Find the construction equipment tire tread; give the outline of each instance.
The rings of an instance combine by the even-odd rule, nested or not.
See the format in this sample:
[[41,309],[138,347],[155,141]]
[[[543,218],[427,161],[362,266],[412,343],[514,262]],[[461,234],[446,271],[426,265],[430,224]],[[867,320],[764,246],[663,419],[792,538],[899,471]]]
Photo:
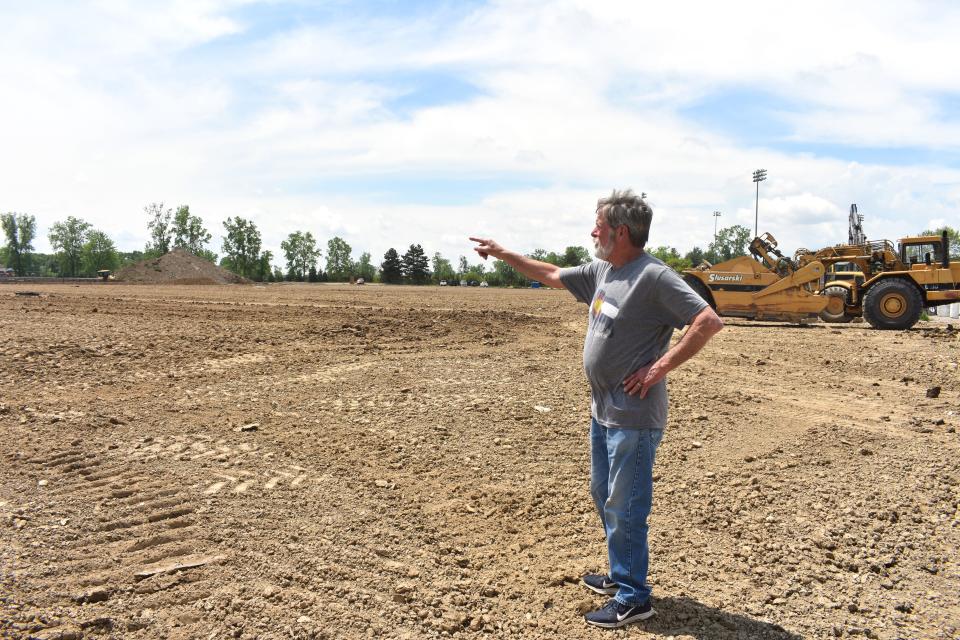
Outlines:
[[[827,307],[820,312],[819,316],[822,321],[828,323],[848,323],[852,321],[855,316],[849,313],[844,309],[841,313],[837,314],[830,313]],[[820,295],[825,296],[841,298],[845,307],[848,303],[849,293],[847,289],[841,286],[832,285],[828,285],[821,291]]]
[[879,282],[871,287],[864,297],[863,302],[863,314],[866,321],[873,327],[879,329],[909,329],[918,321],[923,309],[923,303],[920,293],[913,283],[903,278],[890,278]]

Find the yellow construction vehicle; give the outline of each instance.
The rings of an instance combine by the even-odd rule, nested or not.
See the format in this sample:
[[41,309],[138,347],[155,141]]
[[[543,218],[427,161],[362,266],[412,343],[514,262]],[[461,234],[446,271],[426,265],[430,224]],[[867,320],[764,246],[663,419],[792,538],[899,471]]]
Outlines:
[[[768,233],[756,238],[750,244],[750,256],[743,256],[715,265],[705,263],[696,268],[684,271],[684,279],[721,315],[758,319],[795,321],[817,315],[826,322],[848,322],[861,315],[872,327],[880,329],[908,329],[916,323],[925,307],[935,307],[960,301],[960,261],[950,261],[948,235],[903,237],[897,249],[889,240],[868,242],[862,231],[862,219],[854,204],[851,208],[848,243],[814,251],[799,249],[791,260],[779,253],[775,239]],[[829,270],[833,266],[835,277],[841,264],[849,278],[830,277]]]
[[683,271],[683,276],[688,284],[721,315],[763,320],[798,322],[817,318],[828,302],[827,298],[817,295],[825,270],[824,264],[812,260],[800,266],[777,250],[777,241],[771,234],[765,233],[752,241],[749,247],[750,255],[737,257],[712,266],[706,261],[697,267]]
[[912,327],[919,319],[924,308],[945,305],[960,300],[960,261],[949,261],[949,239],[945,232],[940,236],[914,236],[900,239],[897,250],[889,240],[834,246],[815,252],[798,253],[795,257],[798,265],[848,263],[855,265],[863,275],[863,279],[843,280],[837,279],[825,284],[819,294],[829,301],[819,317],[828,322],[847,322],[862,315],[871,326],[882,329],[906,329]]

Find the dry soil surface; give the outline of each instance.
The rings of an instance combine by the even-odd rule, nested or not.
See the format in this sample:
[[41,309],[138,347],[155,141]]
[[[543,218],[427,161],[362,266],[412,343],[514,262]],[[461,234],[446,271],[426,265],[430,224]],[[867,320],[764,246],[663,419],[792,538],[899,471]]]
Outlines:
[[60,638],[473,638],[956,638],[960,633],[958,332],[944,323],[922,323],[909,332],[880,332],[860,324],[800,326],[731,322],[696,359],[670,376],[671,418],[657,461],[651,569],[657,615],[645,623],[610,633],[586,627],[580,614],[604,603],[577,584],[581,573],[605,569],[605,545],[588,493],[588,392],[579,360],[587,310],[561,291],[308,285],[162,287],[30,285],[39,296],[18,296],[14,285],[0,285],[0,636]]

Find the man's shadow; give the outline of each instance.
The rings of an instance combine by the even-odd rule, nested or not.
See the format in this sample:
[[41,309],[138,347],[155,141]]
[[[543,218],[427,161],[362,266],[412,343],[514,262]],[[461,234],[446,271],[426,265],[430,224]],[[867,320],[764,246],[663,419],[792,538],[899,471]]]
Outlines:
[[640,624],[645,631],[666,636],[690,636],[699,640],[763,639],[776,640],[801,640],[802,636],[788,631],[776,624],[761,621],[708,606],[686,597],[665,597],[654,599],[654,607],[658,614]]

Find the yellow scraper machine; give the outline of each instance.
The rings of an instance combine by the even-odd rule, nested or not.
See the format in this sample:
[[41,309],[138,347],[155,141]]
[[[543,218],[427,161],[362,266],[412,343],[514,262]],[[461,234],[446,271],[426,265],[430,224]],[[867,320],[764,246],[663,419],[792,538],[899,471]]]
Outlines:
[[[960,261],[951,261],[948,235],[903,237],[897,249],[889,240],[868,241],[862,231],[862,215],[851,205],[848,243],[814,251],[799,249],[791,259],[782,255],[773,236],[766,233],[750,242],[750,256],[741,256],[712,266],[707,262],[683,272],[687,283],[721,315],[763,320],[799,322],[818,317],[826,322],[848,322],[861,315],[875,329],[908,329],[916,323],[925,307],[934,307],[960,301]],[[844,279],[829,278],[830,269],[840,263],[847,272],[863,276]]]
[[817,317],[827,304],[827,298],[817,295],[825,269],[823,263],[811,262],[801,267],[778,251],[776,240],[767,232],[750,242],[750,256],[740,256],[715,265],[705,262],[695,268],[684,271],[684,277],[688,284],[721,315],[761,320],[798,322]]

